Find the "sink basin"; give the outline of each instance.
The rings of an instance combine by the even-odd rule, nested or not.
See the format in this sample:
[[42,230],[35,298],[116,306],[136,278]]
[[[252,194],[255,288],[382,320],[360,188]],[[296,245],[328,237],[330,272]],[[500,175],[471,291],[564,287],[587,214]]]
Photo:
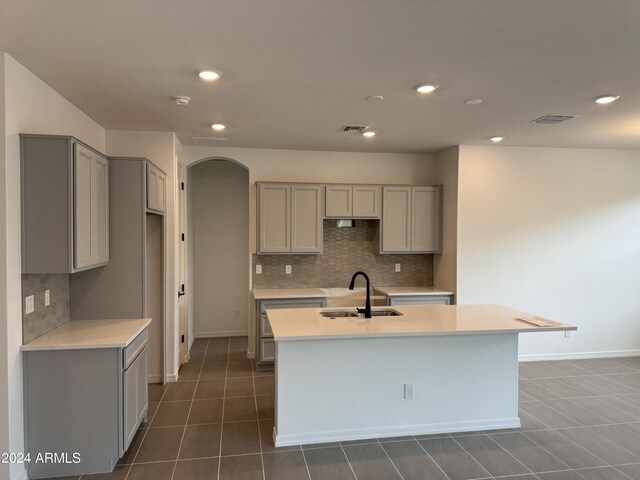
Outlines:
[[322,311],[324,312],[320,312],[320,315],[324,317],[330,318],[347,317],[358,317],[358,314],[356,312],[346,311]]
[[371,311],[372,317],[381,316],[400,316],[404,314],[392,309],[386,309],[384,310],[375,310]]
[[[365,313],[358,313],[351,311],[321,311],[320,315],[327,318],[334,318],[357,317],[363,318]],[[390,309],[385,309],[383,310],[372,310],[372,317],[385,316],[399,316],[404,315],[396,310]]]

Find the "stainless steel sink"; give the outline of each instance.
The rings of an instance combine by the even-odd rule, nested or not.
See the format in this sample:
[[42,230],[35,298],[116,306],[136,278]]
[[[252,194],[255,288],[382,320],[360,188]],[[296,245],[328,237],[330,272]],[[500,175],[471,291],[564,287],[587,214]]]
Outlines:
[[[360,317],[360,318],[364,317],[364,313],[358,313],[351,311],[321,311],[320,315],[327,318],[331,318]],[[371,310],[372,317],[385,316],[399,316],[403,315],[403,314],[393,309],[386,309],[382,310]]]
[[358,314],[356,312],[346,311],[322,311],[324,312],[320,312],[320,315],[324,317],[330,318],[347,317],[358,317]]
[[404,314],[392,309],[386,309],[384,310],[372,310],[371,315],[373,316],[371,317],[382,316],[400,316]]

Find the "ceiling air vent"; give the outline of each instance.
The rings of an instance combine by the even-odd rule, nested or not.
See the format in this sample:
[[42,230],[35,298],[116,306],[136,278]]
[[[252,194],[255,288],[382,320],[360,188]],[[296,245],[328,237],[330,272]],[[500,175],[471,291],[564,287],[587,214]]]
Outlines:
[[576,118],[576,116],[572,115],[565,115],[549,114],[544,116],[543,116],[532,121],[530,123],[547,124],[559,124],[571,119]]
[[347,132],[360,133],[364,132],[368,127],[369,126],[357,125],[345,125],[342,129],[343,132]]

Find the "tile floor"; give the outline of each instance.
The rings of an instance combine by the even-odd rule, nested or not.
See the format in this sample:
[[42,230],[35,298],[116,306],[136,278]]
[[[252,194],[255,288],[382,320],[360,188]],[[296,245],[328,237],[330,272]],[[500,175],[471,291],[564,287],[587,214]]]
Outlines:
[[115,471],[107,475],[85,475],[81,479],[156,480],[212,479],[257,480],[367,480],[371,479],[442,480],[493,479],[510,480],[595,480],[640,479],[640,357],[628,358],[525,363],[520,365],[520,429],[382,439],[298,447],[274,448],[271,437],[273,424],[274,378],[272,374],[254,372],[252,361],[245,360],[246,338],[196,340],[192,350],[192,361],[181,368],[180,381],[167,386],[151,385],[149,422],[141,428],[131,447]]

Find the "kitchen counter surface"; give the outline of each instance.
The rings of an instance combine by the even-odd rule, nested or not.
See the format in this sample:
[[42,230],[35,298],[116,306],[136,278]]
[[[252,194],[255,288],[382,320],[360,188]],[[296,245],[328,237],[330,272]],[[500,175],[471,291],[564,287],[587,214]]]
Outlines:
[[442,295],[453,295],[453,292],[440,289],[432,286],[412,287],[377,287],[377,286],[372,289],[388,296],[419,296]]
[[151,322],[150,318],[136,319],[90,320],[76,320],[68,322],[22,346],[22,351],[55,350],[87,349],[104,348],[123,348],[129,345]]
[[577,330],[575,326],[559,323],[555,326],[539,327],[517,319],[517,317],[535,317],[534,315],[499,305],[430,305],[419,306],[374,307],[373,310],[390,308],[403,314],[402,316],[380,317],[365,319],[361,317],[325,318],[320,315],[321,310],[338,310],[313,308],[297,309],[268,310],[267,314],[276,342],[283,341],[352,338],[445,335],[507,333]]
[[261,300],[291,298],[322,298],[327,297],[327,293],[319,288],[298,288],[294,289],[253,289],[252,292],[254,299]]

